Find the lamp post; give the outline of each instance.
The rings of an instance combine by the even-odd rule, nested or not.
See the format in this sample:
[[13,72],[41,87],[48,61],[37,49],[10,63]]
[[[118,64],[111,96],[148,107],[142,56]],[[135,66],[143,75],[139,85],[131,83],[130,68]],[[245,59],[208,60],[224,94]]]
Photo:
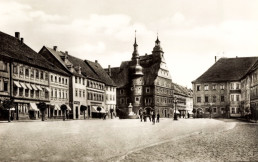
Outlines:
[[174,120],[178,120],[177,117],[177,111],[176,107],[177,101],[178,103],[176,96],[174,99],[175,107]]

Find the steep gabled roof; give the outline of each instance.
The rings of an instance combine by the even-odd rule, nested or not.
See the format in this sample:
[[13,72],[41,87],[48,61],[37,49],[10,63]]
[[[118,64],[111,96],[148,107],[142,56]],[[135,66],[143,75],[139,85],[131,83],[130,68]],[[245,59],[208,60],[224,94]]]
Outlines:
[[103,82],[107,85],[112,86],[116,86],[112,79],[110,77],[107,73],[101,66],[99,63],[90,61],[88,60],[83,61],[93,69],[93,70]]
[[177,94],[182,95],[186,97],[189,96],[187,97],[191,97],[192,93],[191,95],[191,90],[189,89],[187,89],[187,87],[182,86],[172,82],[172,84],[174,87],[174,94]]
[[243,76],[247,74],[250,69],[258,60],[258,57],[239,57],[237,58],[222,58],[220,59],[204,73],[202,75],[192,82],[193,83],[216,82],[235,81],[236,81],[240,80]]
[[[111,68],[111,77],[112,79],[115,83],[118,88],[119,88],[123,87],[129,83],[128,76],[129,78],[129,62],[127,61],[121,63],[120,67],[117,67]],[[107,72],[107,69],[106,70]]]
[[68,60],[75,66],[79,66],[81,67],[81,71],[82,75],[83,75],[88,78],[93,79],[98,81],[102,81],[100,77],[92,70],[90,66],[86,64],[83,60],[70,55],[68,55]]
[[20,62],[27,64],[44,69],[51,71],[52,71],[66,75],[70,75],[68,73],[57,67],[53,64],[51,63],[28,46],[23,42],[22,42],[17,38],[9,35],[2,32],[0,32],[0,48],[1,54],[5,55],[6,56],[7,55],[14,60]]

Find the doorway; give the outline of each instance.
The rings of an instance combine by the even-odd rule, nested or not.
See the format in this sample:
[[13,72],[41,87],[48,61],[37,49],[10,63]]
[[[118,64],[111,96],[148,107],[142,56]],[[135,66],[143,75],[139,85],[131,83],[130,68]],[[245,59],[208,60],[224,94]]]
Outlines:
[[78,107],[77,105],[76,107],[76,119],[78,119],[79,118]]

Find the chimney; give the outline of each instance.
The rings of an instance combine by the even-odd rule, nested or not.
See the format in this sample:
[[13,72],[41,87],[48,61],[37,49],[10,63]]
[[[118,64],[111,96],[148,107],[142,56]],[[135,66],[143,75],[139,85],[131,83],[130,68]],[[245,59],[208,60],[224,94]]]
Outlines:
[[98,60],[95,60],[95,63],[98,63]]
[[25,43],[24,42],[24,38],[21,38],[21,44]]
[[68,51],[65,51],[65,54],[68,55]]
[[57,51],[57,46],[53,46],[54,51]]
[[111,76],[111,67],[112,66],[108,65],[108,75]]
[[18,39],[20,39],[20,32],[15,32],[15,37]]
[[216,55],[215,58],[215,64],[217,60],[217,59]]

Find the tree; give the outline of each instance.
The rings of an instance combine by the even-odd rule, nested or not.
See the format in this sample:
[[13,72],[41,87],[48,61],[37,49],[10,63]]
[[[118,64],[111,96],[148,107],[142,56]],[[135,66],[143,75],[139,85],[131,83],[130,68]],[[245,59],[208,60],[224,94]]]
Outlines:
[[198,110],[194,109],[192,111],[195,117],[195,114],[197,111]]
[[47,106],[45,102],[41,102],[38,104],[38,108],[39,108],[42,115],[42,121],[44,121],[45,115],[45,111],[47,107]]
[[98,106],[97,109],[98,112],[99,110],[99,116],[101,119],[100,110],[101,112],[101,107]]
[[14,103],[12,99],[6,99],[4,100],[2,105],[4,109],[8,110],[8,122],[12,121],[10,119],[11,115],[11,111],[10,113],[12,106],[13,108]]
[[110,109],[111,117],[111,119],[113,119],[113,115],[114,109]]
[[86,119],[85,114],[86,109],[87,111],[87,107],[83,105],[81,105],[80,109],[83,113],[84,111],[84,119]]
[[63,113],[63,121],[65,121],[66,116],[66,112],[65,111],[67,110],[67,106],[64,104],[62,105],[60,106],[62,107],[60,107]]

